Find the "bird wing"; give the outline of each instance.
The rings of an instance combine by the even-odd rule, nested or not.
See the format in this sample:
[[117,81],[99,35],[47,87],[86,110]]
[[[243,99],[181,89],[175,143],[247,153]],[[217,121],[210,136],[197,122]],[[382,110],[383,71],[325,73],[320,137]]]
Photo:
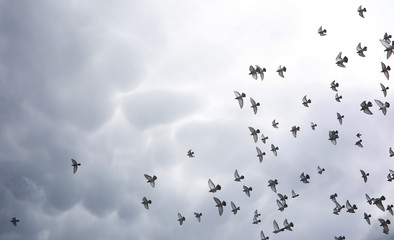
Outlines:
[[218,198],[214,197],[213,198],[217,205],[221,205],[222,204],[220,200]]
[[212,190],[215,189],[216,186],[215,185],[211,180],[210,178],[208,181],[209,188]]
[[75,165],[77,164],[77,161],[73,159],[71,159],[71,160],[74,166]]
[[73,173],[75,174],[77,170],[78,166],[79,165],[73,165]]
[[275,231],[279,230],[279,227],[275,219],[273,222],[273,226]]
[[347,199],[346,203],[346,207],[347,209],[351,209],[352,207],[349,201]]
[[377,201],[375,204],[378,208],[384,212],[385,212],[385,209],[381,201]]
[[357,48],[357,52],[358,51],[362,50],[361,45],[361,44],[360,42],[357,46],[356,50]]
[[343,53],[341,52],[337,55],[336,60],[337,61],[343,60],[342,59],[341,54]]
[[236,170],[235,169],[234,176],[237,180],[239,177],[238,171]]
[[236,210],[237,209],[235,204],[231,201],[231,206],[233,210]]
[[380,41],[383,46],[387,49],[391,47],[390,43],[389,43],[385,40],[383,39],[378,40]]
[[385,107],[385,105],[379,100],[376,99],[374,100],[377,105],[381,108]]
[[148,181],[152,181],[153,179],[150,175],[144,174],[144,176]]

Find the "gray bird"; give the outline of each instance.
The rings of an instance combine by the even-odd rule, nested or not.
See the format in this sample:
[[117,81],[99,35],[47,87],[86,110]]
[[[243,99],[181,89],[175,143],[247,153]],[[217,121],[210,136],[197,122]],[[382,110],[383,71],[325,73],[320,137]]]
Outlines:
[[223,211],[223,206],[226,206],[226,202],[224,201],[220,201],[218,198],[214,197],[213,198],[216,204],[216,207],[218,207],[219,215],[220,216],[222,215]]
[[231,210],[235,216],[237,213],[240,209],[240,207],[237,207],[231,200],[231,204],[232,210]]
[[[390,39],[386,40],[384,39],[380,39],[381,44],[385,47],[385,50],[383,51],[387,52],[386,57],[388,60],[392,54],[394,50],[394,41],[390,42]],[[390,36],[391,38],[391,35]]]
[[19,222],[21,221],[15,218],[17,217],[13,217],[10,221],[12,224],[12,225],[16,227],[17,226],[17,222]]
[[269,239],[268,235],[266,238],[263,231],[261,229],[260,236],[261,240],[268,240]]
[[185,220],[185,217],[183,216],[179,213],[178,214],[178,220],[180,225],[182,225]]
[[299,126],[297,127],[298,126],[293,126],[290,131],[296,139],[297,133],[299,130],[300,132],[300,127]]
[[367,177],[369,176],[369,173],[365,173],[365,171],[361,169],[360,168],[361,175],[363,176],[361,176],[366,184],[367,181]]
[[216,185],[211,181],[211,179],[208,180],[208,185],[210,189],[209,192],[215,193],[217,191],[221,190],[221,186],[219,185],[220,184]]
[[370,220],[371,214],[368,214],[364,212],[364,218],[369,225],[370,225]]
[[234,179],[235,177],[234,181],[240,182],[243,178],[244,180],[244,178],[243,174],[242,176],[239,176],[238,172],[236,169],[234,173]]
[[273,222],[274,231],[272,232],[275,233],[275,234],[285,230],[284,228],[279,228],[279,227],[275,219]]
[[77,163],[77,161],[73,159],[71,159],[73,168],[73,173],[75,174],[78,168],[78,166],[81,166],[81,163]]
[[285,195],[280,194],[282,193],[277,193],[278,196],[281,201],[284,201],[288,199],[289,198]]
[[261,220],[256,218],[255,216],[253,219],[253,223],[252,221],[253,224],[259,224],[257,223],[261,222]]
[[276,179],[274,180],[269,180],[268,182],[269,184],[268,185],[272,190],[272,191],[276,193],[276,185],[278,185],[278,180]]
[[361,139],[357,141],[356,141],[355,145],[361,148],[363,148],[362,141],[362,139]]
[[383,227],[383,233],[388,234],[389,232],[388,224],[390,224],[391,223],[389,219],[385,220],[381,218],[378,219],[381,224],[379,225]]
[[360,111],[362,111],[367,114],[369,115],[373,115],[374,114],[370,111],[369,107],[372,107],[372,103],[370,102],[366,103],[368,102],[364,101],[360,104],[361,108]]
[[284,201],[279,200],[278,199],[276,200],[277,204],[278,208],[279,206],[278,210],[282,212],[287,206],[286,202]]
[[253,75],[252,76],[256,81],[257,79],[258,78],[256,69],[251,65],[250,64],[249,71],[250,71],[249,75]]
[[250,196],[250,192],[252,191],[252,187],[248,187],[244,185],[243,186],[243,192],[245,192],[245,193],[249,198]]
[[389,157],[393,157],[394,156],[394,152],[390,146],[389,151]]
[[316,124],[312,122],[311,121],[311,126],[312,130],[315,130],[317,126],[317,124]]
[[243,98],[247,96],[246,95],[245,93],[240,94],[239,92],[235,91],[234,92],[235,96],[236,96],[235,98],[238,102],[241,109],[243,108],[243,103],[244,105],[243,101]]
[[371,197],[367,194],[365,194],[365,196],[367,200],[367,203],[368,201],[369,205],[373,205],[372,204],[375,199],[373,198],[369,198]]
[[337,112],[337,118],[340,124],[341,126],[343,122],[344,115],[341,115],[341,114]]
[[277,156],[277,152],[279,149],[280,148],[276,147],[272,144],[271,145],[271,150],[275,156]]
[[251,108],[252,108],[255,115],[257,113],[257,109],[259,109],[256,107],[260,106],[260,103],[258,102],[256,103],[254,99],[250,97],[251,104]]
[[336,139],[339,138],[338,133],[338,131],[337,130],[333,131],[329,131],[329,139],[327,139],[331,141],[333,145],[336,145],[337,143]]
[[261,66],[255,65],[256,67],[256,73],[260,75],[261,80],[263,81],[264,77],[264,72],[266,72],[266,69],[264,68],[259,67]]
[[257,148],[256,146],[257,156],[259,158],[260,164],[263,160],[263,156],[266,155],[264,151],[263,153],[258,146]]
[[389,72],[391,69],[391,67],[389,66],[385,67],[387,66],[382,62],[381,63],[382,71],[380,72],[384,73],[384,74],[387,79],[388,81],[389,79]]
[[346,202],[346,208],[348,209],[347,212],[351,213],[355,213],[355,210],[357,210],[357,206],[355,204],[351,205],[348,199]]
[[268,135],[266,138],[263,133],[262,135],[261,133],[261,139],[264,144],[265,144],[267,139],[268,139]]
[[387,205],[386,210],[389,211],[389,212],[392,216],[394,213],[393,214],[393,209],[394,205],[392,203],[391,205]]
[[320,26],[318,30],[318,34],[321,36],[325,36],[327,34],[327,30],[322,28],[322,26]]
[[367,11],[366,8],[362,8],[362,6],[361,4],[358,8],[358,10],[357,10],[359,14],[362,18],[364,18],[364,14],[363,13]]
[[380,198],[373,198],[372,200],[372,204],[376,205],[378,208],[384,212],[385,212],[385,208],[383,204],[383,201],[386,200],[385,196],[382,195]]
[[335,80],[332,82],[331,83],[331,88],[333,91],[337,91],[338,86],[339,88],[339,83],[336,83]]
[[387,176],[387,181],[389,181],[390,182],[394,180],[394,171],[390,169],[389,168],[389,172]]
[[192,149],[190,149],[187,154],[188,157],[193,158],[194,156],[194,151],[193,153]]
[[286,72],[286,68],[284,65],[283,67],[280,65],[277,70],[276,72],[278,72],[279,76],[282,76],[280,77],[284,78],[284,76],[283,72]]
[[149,204],[153,203],[151,202],[153,201],[149,200],[145,197],[144,198],[143,196],[142,203],[147,210],[149,210]]
[[360,42],[357,46],[357,49],[356,47],[358,55],[362,57],[365,57],[364,51],[367,51],[367,47],[365,46],[366,47],[361,47],[361,43]]
[[384,40],[382,41],[385,41],[390,44],[391,43],[391,39],[392,35],[388,35],[386,31],[386,33],[384,35],[382,40],[380,41]]
[[340,95],[337,93],[336,92],[335,99],[337,102],[341,102],[342,96],[343,95]]
[[387,90],[389,90],[389,87],[386,87],[381,83],[380,82],[381,90],[383,93],[385,98],[387,95]]
[[317,166],[318,173],[321,174],[326,170],[324,168],[320,168],[320,166]]
[[359,138],[363,135],[361,133],[357,133],[356,136],[357,137]]
[[307,98],[306,94],[302,99],[302,103],[305,107],[309,107],[308,103],[309,105],[311,103],[311,99],[307,99]]
[[198,222],[201,222],[202,213],[200,213],[194,212],[195,217],[197,218]]
[[299,194],[296,194],[294,190],[292,190],[292,198],[295,198],[299,196]]
[[144,177],[148,180],[147,183],[151,183],[150,184],[154,189],[155,185],[155,180],[158,178],[154,175],[152,178],[150,175],[144,174]]
[[391,107],[390,106],[390,103],[386,102],[384,104],[380,101],[376,99],[374,100],[377,105],[379,106],[379,111],[380,109],[385,116],[387,112],[387,108]]
[[310,177],[307,173],[306,176],[303,171],[302,174],[300,176],[300,181],[302,181],[304,183],[311,183],[307,180],[311,178]]
[[291,221],[289,224],[287,219],[285,219],[283,225],[284,225],[284,229],[289,230],[287,231],[292,231],[291,227],[294,227],[294,225]]
[[341,51],[337,56],[336,58],[336,62],[337,66],[345,68],[346,66],[343,64],[348,62],[348,58],[345,56],[343,59],[341,55],[343,54],[342,53]]
[[272,122],[272,126],[275,128],[278,128],[278,124],[280,123],[276,122],[275,118]]
[[335,235],[334,239],[335,237],[335,240],[344,240],[345,238],[345,236],[341,236],[337,237]]
[[260,130],[258,129],[255,130],[253,127],[248,127],[251,133],[250,135],[252,135],[255,143],[258,141],[258,133],[260,133]]
[[257,208],[254,212],[254,217],[256,218],[262,215],[260,213],[259,215]]

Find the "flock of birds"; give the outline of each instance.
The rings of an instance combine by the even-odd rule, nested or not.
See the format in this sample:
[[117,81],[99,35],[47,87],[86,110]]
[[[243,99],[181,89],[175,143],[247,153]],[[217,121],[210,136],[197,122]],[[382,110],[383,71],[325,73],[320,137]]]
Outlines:
[[[338,215],[346,207],[348,213],[355,213],[358,209],[356,204],[351,204],[348,199],[344,205],[339,203],[337,193],[333,193],[330,198],[334,204],[333,214]],[[279,197],[276,201],[279,211],[284,211],[288,206],[288,196],[277,192],[276,186],[278,185],[278,179],[270,179],[267,186]],[[393,204],[386,205],[382,202],[386,199],[385,196],[371,198],[368,194],[364,194],[369,205],[374,205],[384,212],[387,210],[393,216]],[[380,41],[385,49],[387,59],[389,59],[394,50],[394,41],[390,41],[392,36],[385,33],[383,37]],[[282,228],[278,226],[277,220],[273,220],[273,233],[276,234],[286,230],[291,231],[294,226],[293,221],[289,223],[287,219],[284,219]],[[266,68],[262,68],[258,65],[252,66],[249,67],[250,74],[256,81],[259,77],[263,81]],[[256,144],[260,138],[265,145],[269,137],[261,133],[259,129],[249,127],[250,134],[253,138],[253,140]],[[219,215],[221,216],[227,203],[213,196],[214,203],[218,210]],[[369,115],[373,114],[370,108],[374,105],[369,101],[364,101],[360,104],[362,112]],[[349,60],[347,56],[342,57],[342,51],[336,57],[336,65],[345,69],[345,64]],[[375,98],[375,102],[385,116],[390,105],[388,102],[383,102]],[[338,92],[339,83],[334,80],[330,85],[331,89],[336,92],[335,99],[337,102],[341,102],[342,97]],[[383,229],[383,233],[388,234],[390,221],[389,219],[378,218],[380,225]],[[246,94],[234,91],[235,97],[241,109],[243,108]],[[337,130],[330,130],[328,134],[330,141],[336,146],[339,135]],[[208,179],[209,192],[214,193],[221,190],[221,186]],[[366,46],[362,47],[360,42],[356,48],[357,53],[360,57],[364,57],[367,50]],[[381,61],[382,72],[388,80],[391,68]],[[157,177],[144,174],[144,176],[149,184],[154,188]],[[254,114],[257,114],[258,108],[261,104],[250,97],[250,101]],[[303,172],[300,175],[300,181],[306,184],[310,183],[310,175]],[[153,201],[143,196],[141,204],[148,210]],[[256,146],[257,156],[260,163],[263,163],[263,157],[267,154]],[[285,78],[284,74],[287,70],[285,66],[280,65],[276,71],[280,77]],[[231,212],[235,215],[240,211],[240,207],[231,200]],[[78,168],[82,164],[71,158],[74,175],[77,172]],[[253,215],[253,224],[257,224],[262,221],[259,219],[260,215],[256,209]],[[243,185],[243,191],[249,198],[254,188]],[[302,103],[306,108],[313,102],[306,95],[302,99]],[[240,182],[244,179],[243,175],[239,175],[238,170],[234,171],[234,181]],[[290,131],[296,139],[300,126],[292,126]],[[181,226],[187,220],[182,214],[178,212],[178,221]],[[361,134],[357,133],[356,135],[359,140],[354,144],[363,149]],[[357,11],[363,19],[367,8],[360,6]],[[387,177],[387,181],[392,182],[394,179],[394,171],[390,169]],[[276,157],[280,148],[271,143],[271,150]],[[369,174],[361,169],[361,177],[366,184]],[[386,98],[389,88],[380,83],[381,90]],[[364,219],[370,226],[371,222],[371,214],[364,213]],[[322,26],[318,30],[319,36],[324,36],[328,33]],[[203,214],[200,212],[194,212],[195,217],[199,223]],[[343,122],[344,115],[337,113],[337,118],[341,126]],[[272,122],[272,127],[279,128],[279,123],[275,118]],[[14,217],[10,221],[15,227],[20,220]],[[187,153],[188,158],[194,158],[194,153],[191,148]],[[317,172],[321,175],[326,170],[317,165]],[[261,231],[260,236],[261,240],[268,240],[263,231]],[[292,189],[291,197],[296,198],[300,196]],[[390,146],[389,151],[389,157],[394,157],[394,152]],[[346,236],[335,236],[334,240],[343,240]],[[318,124],[311,122],[312,131],[316,129]]]

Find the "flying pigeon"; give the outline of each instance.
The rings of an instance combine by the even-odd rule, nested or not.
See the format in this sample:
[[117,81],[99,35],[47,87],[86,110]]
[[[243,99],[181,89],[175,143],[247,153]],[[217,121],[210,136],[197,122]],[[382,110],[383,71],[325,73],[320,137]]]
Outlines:
[[283,72],[286,72],[286,68],[284,65],[283,67],[280,65],[277,70],[276,72],[278,72],[279,76],[282,76],[280,77],[284,78]]
[[234,181],[240,182],[243,178],[244,180],[244,178],[243,174],[242,176],[239,176],[238,172],[236,169],[234,173],[234,179],[235,177]]
[[73,168],[73,173],[75,174],[78,168],[78,166],[81,166],[81,163],[77,163],[77,161],[73,159],[71,159]]
[[336,92],[335,99],[337,102],[341,102],[342,96],[341,94],[341,96],[337,93]]
[[248,127],[251,133],[250,135],[252,135],[255,143],[258,141],[258,136],[257,134],[261,132],[259,131],[261,130],[257,129],[256,130],[252,127]]
[[153,203],[151,202],[153,201],[149,200],[145,197],[144,198],[143,196],[142,203],[147,210],[149,210],[149,204]]
[[299,194],[297,194],[293,191],[295,190],[292,190],[292,198],[295,198],[299,196]]
[[272,190],[273,191],[276,193],[276,185],[278,184],[278,180],[276,179],[274,180],[269,180],[268,182],[269,184],[268,185]]
[[357,133],[356,136],[357,137],[359,138],[363,135],[361,133]]
[[351,213],[355,213],[355,211],[357,208],[357,206],[355,204],[351,205],[348,199],[346,202],[346,208],[348,209],[347,212]]
[[394,180],[394,171],[390,169],[389,170],[389,174],[387,176],[387,181],[391,182],[392,181]]
[[292,231],[291,227],[294,227],[294,225],[291,221],[289,224],[287,219],[285,219],[283,225],[284,225],[284,229],[291,231]]
[[[380,39],[381,44],[385,47],[385,50],[383,51],[387,52],[387,55],[386,56],[388,60],[392,54],[394,50],[394,41],[392,42],[391,43],[389,37],[386,41],[386,39]],[[391,35],[390,36],[391,38]]]
[[265,152],[262,152],[259,147],[256,147],[256,150],[258,155],[256,156],[259,158],[260,164],[263,160],[263,156],[265,155]]
[[219,215],[220,216],[222,215],[223,211],[223,206],[226,206],[226,202],[224,201],[221,202],[218,198],[214,197],[213,198],[216,203],[216,207],[218,207]]
[[190,149],[187,154],[188,157],[193,158],[194,156],[194,151],[193,153],[192,149]]
[[321,167],[317,166],[318,173],[321,174],[326,170],[323,168],[319,168]]
[[373,198],[369,198],[371,197],[367,194],[365,194],[365,196],[367,200],[367,203],[368,201],[369,205],[373,205],[372,204],[375,199]]
[[245,193],[249,198],[250,196],[250,192],[252,191],[252,187],[248,187],[244,185],[243,186],[243,192],[245,192]]
[[180,225],[182,225],[185,220],[185,217],[183,216],[179,213],[178,214],[178,220]]
[[16,227],[17,226],[17,222],[20,222],[20,220],[17,220],[16,217],[13,217],[10,221],[12,224],[13,225]]
[[329,131],[329,139],[327,139],[331,141],[333,145],[336,145],[337,143],[336,139],[339,138],[338,133],[338,131],[337,130],[333,131]]
[[365,51],[367,51],[367,47],[365,46],[366,47],[361,47],[361,43],[360,42],[357,46],[357,49],[356,47],[358,55],[362,57],[365,57],[364,52]]
[[260,75],[261,80],[263,81],[264,77],[264,72],[266,72],[266,69],[264,68],[259,67],[261,66],[255,65],[256,67],[256,73]]
[[312,122],[311,121],[311,126],[312,130],[316,130],[315,129],[317,126],[317,124],[316,124]]
[[394,156],[394,152],[390,146],[389,151],[389,156],[392,157]]
[[367,177],[369,176],[369,173],[365,173],[365,171],[360,169],[361,175],[363,176],[361,176],[366,184],[367,181]]
[[309,107],[308,103],[309,105],[311,103],[311,99],[307,99],[307,98],[306,94],[302,99],[302,103],[305,107]]
[[284,200],[284,202],[283,202],[277,199],[276,201],[279,208],[277,209],[282,212],[287,206],[287,205]]
[[261,240],[268,240],[269,238],[270,237],[265,237],[264,233],[261,229],[260,236]]
[[361,148],[363,148],[362,141],[362,139],[361,139],[357,141],[356,141],[355,145]]
[[320,28],[318,30],[318,34],[321,36],[325,36],[327,32],[327,31],[325,28],[324,31],[321,25]]
[[370,225],[370,220],[371,214],[368,214],[364,212],[364,218],[369,225]]
[[272,126],[275,128],[278,128],[278,124],[280,123],[276,122],[275,118],[272,122]]
[[365,111],[363,112],[369,115],[373,115],[374,114],[370,111],[369,107],[372,107],[372,103],[370,102],[366,103],[366,101],[364,101],[360,104],[361,108],[360,111]]
[[385,98],[387,95],[387,91],[389,88],[390,87],[386,87],[381,83],[380,82],[381,90],[383,93]]
[[362,8],[362,6],[361,4],[358,8],[358,10],[357,10],[359,14],[362,18],[364,18],[364,14],[363,13],[367,11],[366,8]]
[[198,213],[194,212],[196,219],[197,217],[198,222],[201,222],[202,213]]
[[382,62],[381,63],[382,71],[380,72],[384,73],[385,77],[386,75],[387,80],[389,80],[389,72],[391,69],[391,67],[389,66],[385,67],[387,66]]
[[383,233],[388,234],[389,232],[388,224],[389,224],[391,223],[389,219],[388,219],[385,221],[384,219],[380,218],[378,219],[381,224],[379,225],[383,227]]
[[231,204],[232,210],[231,210],[235,216],[237,213],[237,211],[241,210],[240,209],[240,207],[236,207],[236,206],[231,200]]
[[242,110],[243,107],[243,98],[247,96],[246,95],[245,93],[240,94],[239,92],[235,91],[234,92],[234,93],[236,97],[235,99],[238,100],[239,105]]
[[376,205],[378,208],[384,212],[385,210],[384,206],[382,202],[383,201],[386,199],[385,196],[381,196],[380,198],[373,198],[372,200],[372,204]]
[[273,222],[274,231],[272,232],[275,233],[275,234],[285,230],[284,228],[279,228],[279,227],[275,219]]
[[256,103],[254,99],[250,97],[251,104],[251,108],[253,109],[255,115],[257,112],[257,107],[261,105],[260,104],[259,102]]
[[249,71],[250,71],[249,75],[253,75],[252,76],[256,81],[258,77],[257,76],[257,72],[255,68],[251,65],[250,64]]
[[264,144],[265,144],[267,139],[268,139],[268,135],[266,138],[262,133],[261,135],[261,139]]
[[384,103],[384,104],[380,101],[376,99],[374,100],[375,102],[379,107],[379,110],[381,110],[385,116],[387,112],[387,108],[391,107],[389,106],[391,105],[387,102]]
[[335,237],[335,240],[344,240],[345,238],[345,236],[341,236],[337,237],[335,235],[334,239]]
[[339,83],[336,83],[335,80],[332,82],[331,83],[331,88],[333,91],[337,91],[338,86],[339,88]]
[[390,44],[391,43],[391,39],[392,35],[388,35],[387,32],[384,34],[383,40],[382,38],[381,42],[382,40],[385,41]]
[[391,205],[387,205],[386,210],[389,211],[390,214],[393,215],[394,215],[393,209],[394,205],[392,203]]
[[275,156],[277,156],[277,152],[279,149],[280,148],[276,147],[272,144],[271,145],[271,150]]
[[337,56],[336,58],[336,62],[337,66],[339,66],[345,68],[346,66],[342,63],[346,63],[348,62],[348,58],[346,56],[343,58],[341,57],[342,53],[341,51]]
[[252,221],[253,224],[259,224],[257,223],[261,222],[261,220],[256,218],[255,216],[253,219],[253,223]]
[[254,217],[256,218],[262,215],[260,213],[259,215],[257,208],[254,212]]
[[293,126],[291,130],[289,131],[292,132],[293,135],[296,139],[297,133],[297,131],[301,130],[300,129],[299,125],[297,128],[297,126]]
[[302,181],[304,183],[311,183],[307,180],[311,178],[310,177],[307,173],[306,176],[303,171],[302,174],[300,176],[301,179],[299,180]]
[[220,184],[216,185],[211,181],[211,179],[208,180],[208,185],[210,189],[209,192],[215,193],[217,191],[221,190],[221,186],[219,185]]
[[155,185],[155,180],[158,178],[154,175],[152,178],[150,175],[144,174],[145,178],[148,180],[147,183],[151,183],[150,184],[154,189]]
[[343,121],[342,119],[344,118],[344,115],[342,115],[339,113],[337,113],[337,118],[341,126]]

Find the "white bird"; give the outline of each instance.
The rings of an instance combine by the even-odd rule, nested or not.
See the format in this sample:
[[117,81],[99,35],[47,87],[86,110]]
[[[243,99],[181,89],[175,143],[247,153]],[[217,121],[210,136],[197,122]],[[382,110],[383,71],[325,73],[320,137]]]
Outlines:
[[258,129],[255,130],[253,127],[248,127],[251,133],[250,135],[252,135],[255,143],[258,141],[258,133],[260,133],[260,130]]
[[143,196],[142,203],[147,210],[149,210],[149,204],[153,203],[151,202],[153,201],[149,200],[145,197],[144,198]]
[[279,76],[282,76],[280,77],[284,78],[284,76],[283,72],[286,72],[286,68],[284,65],[283,67],[280,65],[277,70],[276,72],[278,72]]
[[155,185],[155,180],[158,178],[154,175],[152,178],[150,175],[144,174],[144,177],[148,180],[147,183],[151,183],[150,184],[154,189]]
[[17,222],[19,222],[21,221],[15,218],[17,217],[13,217],[10,221],[12,224],[13,225],[16,227],[17,226]]
[[259,158],[260,164],[263,160],[263,156],[265,155],[265,152],[262,152],[259,147],[256,147],[257,155],[257,157]]
[[318,30],[318,34],[321,36],[325,36],[327,32],[327,30],[322,28],[322,26],[320,26]]
[[255,115],[257,112],[257,107],[261,105],[260,104],[259,102],[256,103],[254,99],[250,97],[251,104],[251,108],[253,109]]
[[279,149],[280,148],[276,147],[272,144],[271,145],[271,150],[275,156],[277,156],[277,152]]
[[234,92],[235,96],[236,96],[235,98],[238,102],[241,109],[243,108],[243,98],[247,96],[246,95],[245,93],[240,94],[239,92],[235,91]]
[[252,187],[248,187],[244,185],[243,186],[243,192],[245,192],[245,193],[249,198],[250,196],[250,192],[252,191]]
[[201,222],[202,213],[200,213],[194,212],[196,219],[197,217],[198,222]]
[[242,176],[239,176],[237,169],[236,169],[234,173],[234,179],[235,177],[234,181],[240,182],[243,178],[244,180],[244,178],[243,174]]
[[385,116],[387,112],[387,108],[391,107],[390,106],[390,103],[386,102],[384,104],[380,101],[376,99],[374,100],[377,105],[379,106],[379,111],[380,109]]
[[231,200],[231,204],[232,210],[231,210],[235,216],[237,213],[237,211],[241,210],[240,209],[240,207],[236,207],[236,206]]
[[81,166],[81,163],[77,163],[77,161],[73,159],[71,159],[73,168],[73,173],[75,174],[78,168],[78,166]]
[[389,72],[391,69],[391,67],[389,66],[385,67],[387,66],[382,62],[381,63],[382,71],[380,72],[384,73],[384,74],[387,79],[388,81],[389,79]]
[[364,18],[364,14],[363,13],[367,11],[366,8],[362,8],[362,6],[361,4],[358,8],[358,10],[357,10],[359,14],[362,18]]
[[223,211],[223,206],[226,206],[226,202],[224,201],[220,201],[218,198],[214,197],[213,198],[216,203],[216,207],[218,207],[219,215],[220,216],[222,215]]
[[221,190],[221,186],[219,185],[220,184],[216,185],[211,181],[211,179],[208,180],[208,185],[210,189],[209,192],[215,193],[217,191]]
[[339,66],[344,68],[347,67],[343,64],[346,63],[348,62],[348,58],[345,56],[343,59],[341,55],[343,54],[342,53],[341,51],[337,56],[336,58],[336,62],[337,66]]
[[183,216],[179,213],[178,214],[178,220],[180,225],[182,225],[185,220],[185,217]]
[[387,90],[389,90],[389,87],[386,87],[381,83],[380,82],[381,90],[383,93],[385,98],[387,95]]
[[361,47],[361,43],[360,42],[357,46],[357,49],[356,47],[358,55],[362,57],[365,57],[364,51],[367,51],[367,47],[365,46],[366,47]]

